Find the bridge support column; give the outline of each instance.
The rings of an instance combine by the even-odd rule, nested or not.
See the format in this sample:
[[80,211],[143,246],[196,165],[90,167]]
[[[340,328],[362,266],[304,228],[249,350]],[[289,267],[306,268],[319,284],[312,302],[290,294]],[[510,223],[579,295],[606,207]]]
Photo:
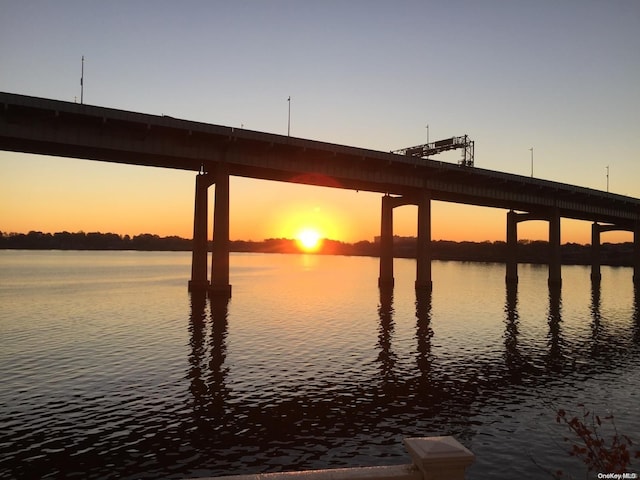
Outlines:
[[417,243],[417,249],[416,264],[417,266],[415,286],[416,290],[421,290],[432,291],[431,260],[431,199],[428,191],[420,194],[418,202]]
[[394,284],[393,261],[393,198],[386,194],[382,199],[381,225],[380,248],[380,267],[378,283],[379,287],[392,287]]
[[517,227],[518,219],[518,214],[512,210],[507,213],[506,245],[507,250],[506,267],[506,275],[505,279],[507,284],[514,285],[518,283],[517,245],[518,241]]
[[556,209],[551,214],[549,220],[549,247],[550,251],[549,264],[549,273],[548,282],[549,286],[561,286],[561,243],[560,220],[560,216]]
[[191,279],[188,284],[189,291],[206,291],[210,285],[207,276],[207,264],[208,242],[207,233],[208,227],[208,188],[213,182],[213,178],[206,174],[198,174],[196,177],[194,215],[192,257]]
[[600,226],[596,221],[592,225],[591,259],[591,280],[596,283],[601,281],[601,277],[600,240]]
[[231,286],[229,283],[229,249],[230,245],[229,234],[230,213],[229,192],[229,178],[228,167],[223,163],[218,165],[215,177],[215,194],[214,215],[213,246],[211,272],[211,284],[209,288],[210,295],[231,297]]
[[640,286],[640,222],[636,222],[634,230],[634,243],[633,264],[634,270],[633,277],[633,281],[635,285]]

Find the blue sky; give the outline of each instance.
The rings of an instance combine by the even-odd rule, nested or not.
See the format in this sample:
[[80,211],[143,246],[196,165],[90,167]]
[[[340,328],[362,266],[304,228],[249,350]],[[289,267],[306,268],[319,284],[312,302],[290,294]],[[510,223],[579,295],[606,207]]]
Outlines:
[[[530,176],[533,146],[535,177],[606,190],[606,166],[610,168],[610,191],[640,198],[640,71],[640,2],[632,1],[202,1],[0,1],[0,91],[79,102],[81,56],[85,56],[84,103],[284,134],[287,128],[287,98],[291,96],[291,135],[387,151],[425,142],[427,123],[431,140],[467,134],[476,142],[476,166]],[[0,153],[0,231],[21,231],[30,229],[105,230],[134,234],[144,231],[190,236],[194,176],[189,173]],[[369,239],[379,231],[379,195],[282,185],[237,179],[232,184],[232,237],[259,239],[288,231],[280,212],[296,215],[322,210],[345,240]],[[504,212],[435,204],[433,238],[491,240],[504,238]],[[589,225],[567,222],[563,241],[589,241]],[[413,210],[397,213],[396,233],[415,234]],[[546,225],[524,226],[522,236],[546,236]],[[459,224],[471,224],[466,237]],[[92,184],[79,187],[80,175]],[[116,218],[132,218],[129,223],[117,223]],[[351,204],[352,213],[345,212],[344,202]],[[442,159],[456,162],[456,154]],[[576,240],[568,232],[578,228]],[[49,225],[57,218],[59,229]]]

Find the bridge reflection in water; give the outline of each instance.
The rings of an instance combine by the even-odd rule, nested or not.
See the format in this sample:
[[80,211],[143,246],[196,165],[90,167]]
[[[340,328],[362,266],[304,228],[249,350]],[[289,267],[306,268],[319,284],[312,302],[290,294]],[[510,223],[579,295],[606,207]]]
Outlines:
[[[476,357],[471,353],[465,363],[443,369],[442,361],[447,355],[446,351],[435,352],[433,346],[436,336],[432,327],[432,292],[417,290],[415,300],[415,368],[412,376],[398,370],[398,356],[393,347],[395,320],[393,288],[380,288],[376,345],[377,378],[353,384],[341,379],[312,395],[302,388],[299,394],[293,384],[287,398],[273,401],[240,402],[229,384],[234,373],[234,365],[227,364],[228,318],[228,299],[220,296],[207,297],[204,292],[191,292],[191,302],[189,371],[193,425],[191,434],[194,444],[210,453],[220,475],[224,473],[224,464],[232,471],[258,472],[271,465],[274,470],[283,465],[290,469],[349,465],[349,444],[354,449],[362,448],[356,439],[366,436],[382,436],[378,449],[371,453],[374,458],[386,456],[383,447],[395,453],[397,435],[453,435],[468,445],[477,433],[477,423],[470,418],[480,405],[514,386],[542,387],[572,373],[592,374],[608,364],[613,369],[617,364],[611,349],[620,348],[615,336],[628,335],[632,345],[640,345],[640,288],[635,287],[632,331],[608,330],[602,326],[600,282],[592,282],[590,337],[579,353],[566,342],[563,334],[562,289],[557,286],[550,287],[547,301],[546,351],[536,353],[521,342],[517,284],[507,284],[505,288],[503,354],[495,358]],[[261,358],[252,358],[250,362],[261,363]],[[326,465],[327,454],[331,459],[332,465]]]

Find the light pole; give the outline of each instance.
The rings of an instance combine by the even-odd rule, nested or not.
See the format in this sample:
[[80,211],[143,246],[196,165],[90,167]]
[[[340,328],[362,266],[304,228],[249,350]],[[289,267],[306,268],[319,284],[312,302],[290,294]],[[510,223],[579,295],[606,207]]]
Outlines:
[[80,103],[83,104],[83,88],[84,68],[84,54],[81,59],[81,77],[80,82],[81,90]]
[[426,127],[427,137],[427,142],[425,143],[429,144],[429,126],[427,123]]
[[607,194],[609,191],[609,166],[606,166],[606,178]]
[[534,162],[533,147],[532,147],[529,149],[531,153],[531,176],[533,179],[533,168]]
[[290,136],[290,127],[291,109],[291,98],[289,95],[287,102],[288,100],[288,123],[287,136]]

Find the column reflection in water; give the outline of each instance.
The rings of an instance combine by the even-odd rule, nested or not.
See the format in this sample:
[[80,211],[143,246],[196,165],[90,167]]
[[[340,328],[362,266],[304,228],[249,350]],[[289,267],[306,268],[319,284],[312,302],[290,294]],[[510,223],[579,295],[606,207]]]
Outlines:
[[519,324],[518,301],[518,285],[514,282],[507,282],[506,285],[505,320],[505,334],[504,338],[505,352],[505,364],[513,382],[520,382],[522,378],[522,370],[526,363],[519,352],[518,345]]
[[418,387],[421,391],[425,391],[430,385],[431,381],[433,358],[431,341],[434,333],[431,324],[432,294],[430,290],[420,289],[416,289],[416,317],[417,365],[419,375],[418,380],[419,384]]
[[202,291],[192,291],[190,294],[191,312],[189,322],[189,330],[191,351],[189,357],[189,370],[186,377],[190,379],[190,392],[194,399],[193,408],[195,419],[202,418],[206,408],[206,385],[203,378],[205,357],[206,319],[206,292]]
[[563,368],[563,359],[564,355],[563,350],[563,343],[561,323],[562,317],[561,286],[553,284],[549,286],[549,298],[548,321],[549,328],[548,339],[548,345],[549,349],[546,359],[546,366],[548,371],[561,371]]
[[223,418],[225,410],[225,403],[229,396],[229,392],[226,383],[226,379],[228,372],[228,368],[224,366],[227,352],[226,340],[228,328],[228,297],[218,295],[210,296],[211,322],[209,375],[207,385],[208,392],[211,400],[211,406],[210,413],[212,413],[214,418]]
[[604,347],[606,351],[606,346],[601,343],[603,333],[601,311],[601,282],[597,279],[591,282],[591,300],[590,309],[592,321],[591,324],[591,346],[589,354],[592,359],[598,357]]
[[393,287],[380,287],[380,302],[378,308],[379,321],[378,344],[379,349],[378,360],[380,363],[380,369],[382,384],[384,386],[395,384],[395,371],[396,357],[392,349],[392,340],[394,329],[394,323],[393,316],[394,312],[393,305]]
[[[207,318],[207,299],[206,292],[191,292],[191,313],[189,326],[191,351],[189,357],[189,365],[190,391],[193,397],[193,417],[196,428],[197,436],[205,440],[221,426],[226,424],[225,404],[229,396],[226,380],[228,369],[224,366],[226,355],[227,319],[228,311],[228,298],[221,296],[214,296],[209,300],[210,312],[210,322]],[[207,341],[207,325],[210,325],[211,331]]]
[[636,283],[634,286],[634,298],[633,321],[633,327],[634,333],[633,338],[635,345],[640,345],[640,284]]

